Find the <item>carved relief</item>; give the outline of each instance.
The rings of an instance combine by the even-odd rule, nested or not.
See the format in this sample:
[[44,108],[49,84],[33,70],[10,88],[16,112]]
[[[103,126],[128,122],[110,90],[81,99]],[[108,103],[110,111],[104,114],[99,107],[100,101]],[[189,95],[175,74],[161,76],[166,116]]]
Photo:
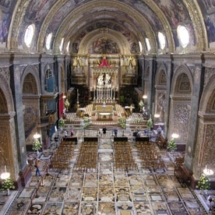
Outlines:
[[18,38],[19,32],[21,31],[19,31],[23,18],[25,14],[26,10],[27,7],[30,2],[29,0],[21,0],[23,1],[19,1],[19,6],[18,6],[16,11],[14,13],[14,18],[11,22],[12,28],[10,29],[12,29],[11,36],[10,47],[8,48],[17,48]]
[[187,8],[192,21],[195,33],[195,35],[197,39],[196,43],[198,51],[199,50],[203,50],[207,48],[208,41],[207,40],[207,36],[205,33],[206,31],[203,18],[202,17],[201,13],[198,13],[199,9],[198,7],[197,9],[197,2],[193,0],[189,1],[183,1]]
[[157,96],[157,109],[156,109],[158,114],[160,114],[160,119],[163,123],[164,122],[165,106],[165,97],[166,93],[164,92],[159,92]]
[[1,89],[0,90],[0,105],[1,103],[0,108],[0,113],[7,113],[8,112],[7,103],[5,96]]
[[173,114],[174,128],[174,132],[178,133],[180,135],[179,140],[179,142],[187,143],[188,134],[188,130],[189,116],[189,110],[187,104],[188,103],[183,103],[185,104],[175,104],[173,108]]
[[204,87],[205,87],[213,75],[215,75],[215,68],[205,68],[205,72]]
[[[38,106],[37,102],[33,102],[33,105],[32,103],[32,99],[31,101],[27,101],[27,105],[29,105],[31,102],[31,106],[26,107],[24,113],[24,125],[25,133],[25,137],[27,137],[34,128],[36,126],[39,114],[39,113],[38,109],[34,108]],[[22,102],[26,104],[26,100],[25,102]]]
[[162,70],[160,73],[159,80],[159,84],[162,85],[166,85],[166,75],[164,71]]
[[204,148],[202,142],[203,144],[204,130],[203,131],[204,127],[204,126],[202,122],[200,122],[199,125],[197,133],[198,133],[197,138],[197,142],[195,148],[193,163],[193,171],[194,177],[198,178],[201,174],[202,173],[202,169],[199,167],[201,167],[202,159],[204,152]]
[[203,150],[204,150],[203,154],[203,158],[202,162],[204,166],[211,164],[209,165],[214,166],[215,164],[215,155],[214,157],[215,151],[214,143],[215,137],[215,125],[213,125],[209,124],[205,126],[205,133],[204,146]]
[[37,87],[34,76],[33,75],[29,73],[29,74],[26,75],[23,85],[23,89],[22,90],[23,94],[31,94],[29,93],[33,94],[37,94]]
[[5,81],[6,79],[9,84],[10,77],[10,73],[9,68],[0,68],[0,74],[5,77]]
[[208,101],[206,109],[207,114],[208,113],[212,113],[210,112],[214,113],[215,111],[215,88],[212,93],[211,91],[211,94]]
[[177,80],[176,89],[176,93],[191,93],[191,89],[190,82],[188,77],[185,73],[181,73],[183,74],[180,74]]
[[8,141],[9,143],[7,135],[9,133],[6,127],[4,126],[6,125],[0,125],[0,167],[4,167],[5,166],[9,167],[10,166],[9,159],[9,154]]

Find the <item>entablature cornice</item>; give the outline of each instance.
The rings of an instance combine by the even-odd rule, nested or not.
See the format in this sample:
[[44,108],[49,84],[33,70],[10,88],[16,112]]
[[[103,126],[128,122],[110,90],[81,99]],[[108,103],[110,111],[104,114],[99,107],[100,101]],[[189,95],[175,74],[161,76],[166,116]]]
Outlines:
[[191,95],[190,94],[186,95],[182,94],[173,94],[175,95],[170,95],[170,97],[172,100],[185,101],[185,100],[190,101],[191,99]]
[[208,113],[200,111],[199,110],[198,115],[203,121],[204,122],[212,122],[210,123],[215,124],[215,113]]

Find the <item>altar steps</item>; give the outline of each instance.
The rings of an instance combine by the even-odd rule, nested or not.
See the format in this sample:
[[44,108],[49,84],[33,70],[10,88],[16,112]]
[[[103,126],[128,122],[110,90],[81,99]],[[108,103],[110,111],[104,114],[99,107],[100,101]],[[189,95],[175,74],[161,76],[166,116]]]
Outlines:
[[87,130],[99,130],[99,129],[104,127],[108,130],[111,130],[116,129],[121,130],[122,129],[118,124],[114,124],[110,125],[111,124],[105,124],[105,121],[103,125],[101,122],[98,124],[92,124],[87,127]]

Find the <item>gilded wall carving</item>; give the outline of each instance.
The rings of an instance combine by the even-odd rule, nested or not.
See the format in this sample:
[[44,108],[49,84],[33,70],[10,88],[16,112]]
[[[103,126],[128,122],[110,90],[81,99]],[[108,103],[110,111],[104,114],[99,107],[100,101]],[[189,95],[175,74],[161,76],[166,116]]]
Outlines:
[[37,124],[39,115],[38,104],[38,102],[36,101],[29,100],[25,99],[23,102],[24,105],[25,103],[24,117],[24,121],[25,137],[27,137],[28,136]]
[[156,105],[156,111],[157,109],[156,113],[160,115],[160,118],[161,122],[164,122],[165,106],[166,100],[165,102],[166,98],[166,92],[164,91],[162,92],[156,92],[157,96]]
[[9,145],[10,143],[8,135],[10,134],[10,131],[8,131],[8,127],[5,126],[5,124],[0,124],[0,167],[3,168],[6,166],[8,171],[9,171],[11,167],[11,163],[9,153]]
[[198,50],[202,50],[206,49],[208,43],[208,39],[207,38],[205,26],[203,17],[202,17],[201,13],[198,12],[200,9],[196,1],[192,0],[188,1],[183,1],[183,2],[186,6],[188,8],[189,14],[191,18],[194,28],[195,34],[197,39],[196,44],[197,44],[197,48]]
[[4,78],[5,76],[5,80],[9,83],[10,79],[10,73],[9,68],[0,68],[0,73]]
[[207,165],[213,166],[214,168],[215,162],[215,155],[214,157],[215,151],[214,143],[215,137],[215,124],[209,124],[205,126],[205,138],[203,142],[204,146],[203,151],[204,149],[202,162],[204,166]]
[[187,103],[183,103],[183,101],[179,102],[181,103],[175,103],[173,109],[173,119],[174,131],[172,131],[176,133],[180,136],[178,140],[176,141],[180,142],[185,143],[187,142],[188,135],[188,131],[189,115],[189,110],[188,105]]
[[12,177],[16,178],[16,176],[17,178],[20,170],[19,168],[19,164],[18,162],[14,162],[14,161],[18,161],[17,153],[18,155],[17,146],[16,136],[15,129],[15,123],[13,118],[11,121],[10,119],[10,131],[9,134],[10,132],[11,147],[12,145],[11,150],[12,151],[11,155],[13,159],[14,177],[12,173]]
[[1,89],[0,87],[0,113],[7,113],[8,112],[7,103],[5,96],[2,90]]
[[200,121],[199,124],[197,134],[198,132],[197,139],[197,140],[195,148],[193,163],[193,170],[194,178],[198,178],[201,175],[202,171],[201,167],[202,163],[202,158],[204,150],[203,145],[203,141],[204,135],[203,137],[204,131],[204,126],[203,122]]
[[211,77],[215,75],[215,68],[205,68],[205,72],[204,87],[205,87],[211,78]]
[[29,73],[30,74],[27,74],[24,80],[22,92],[25,94],[37,94],[37,87],[34,76],[33,75]]
[[162,85],[166,85],[167,81],[166,75],[165,71],[162,70],[159,75],[159,77],[158,84]]
[[13,49],[17,48],[18,41],[18,37],[20,32],[19,30],[21,26],[22,21],[25,14],[26,10],[27,7],[30,2],[29,0],[21,0],[16,4],[20,4],[19,5],[14,13],[14,16],[11,22],[11,28],[10,36],[11,40],[9,44],[9,49]]
[[206,112],[209,113],[215,113],[215,88],[211,93],[211,94],[207,103]]

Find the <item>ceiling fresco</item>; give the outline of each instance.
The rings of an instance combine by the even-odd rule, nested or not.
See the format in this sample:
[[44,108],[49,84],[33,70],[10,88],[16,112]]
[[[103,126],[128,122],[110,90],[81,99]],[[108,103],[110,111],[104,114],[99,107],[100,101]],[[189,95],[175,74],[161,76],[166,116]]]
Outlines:
[[0,42],[6,42],[8,36],[9,28],[11,20],[11,19],[15,5],[15,1],[9,0],[3,0],[1,1],[0,2]]
[[[134,47],[134,44],[136,40],[136,35],[135,35],[124,26],[119,22],[119,24],[112,22],[105,21],[101,21],[99,22],[95,22],[85,27],[87,28],[83,30],[78,34],[77,33],[77,37],[73,39],[72,46],[72,53],[78,53],[78,48],[81,41],[85,35],[99,28],[111,29],[115,31],[119,32],[126,38],[129,43],[131,48],[131,52],[136,53],[132,47]],[[91,52],[92,54],[92,51]]]
[[[45,43],[46,36],[51,32],[54,36],[54,40],[52,44],[57,47],[62,37],[65,37],[65,41],[70,41],[77,44],[81,43],[79,35],[87,34],[94,30],[106,27],[118,32],[128,40],[127,34],[135,35],[134,45],[139,41],[143,42],[147,36],[155,52],[159,48],[157,35],[160,30],[166,36],[167,44],[167,51],[174,52],[180,45],[177,33],[177,26],[182,25],[188,29],[190,36],[190,47],[194,50],[200,48],[204,50],[215,42],[215,1],[201,0],[180,1],[176,0],[81,0],[19,0],[15,1],[9,0],[0,0],[0,43],[0,50],[4,45],[6,49],[8,44],[13,44],[8,47],[11,48],[22,49],[23,39],[25,30],[29,24],[35,24],[34,46],[33,51],[40,52]],[[107,24],[107,19],[109,23],[115,23],[108,26]],[[9,42],[13,37],[13,43]],[[55,47],[51,50],[57,50]],[[77,37],[77,41],[73,40]],[[125,35],[125,28],[127,31]]]
[[198,0],[198,2],[202,10],[204,18],[204,21],[206,26],[208,37],[209,42],[215,42],[215,1],[213,0],[207,1],[209,0]]

